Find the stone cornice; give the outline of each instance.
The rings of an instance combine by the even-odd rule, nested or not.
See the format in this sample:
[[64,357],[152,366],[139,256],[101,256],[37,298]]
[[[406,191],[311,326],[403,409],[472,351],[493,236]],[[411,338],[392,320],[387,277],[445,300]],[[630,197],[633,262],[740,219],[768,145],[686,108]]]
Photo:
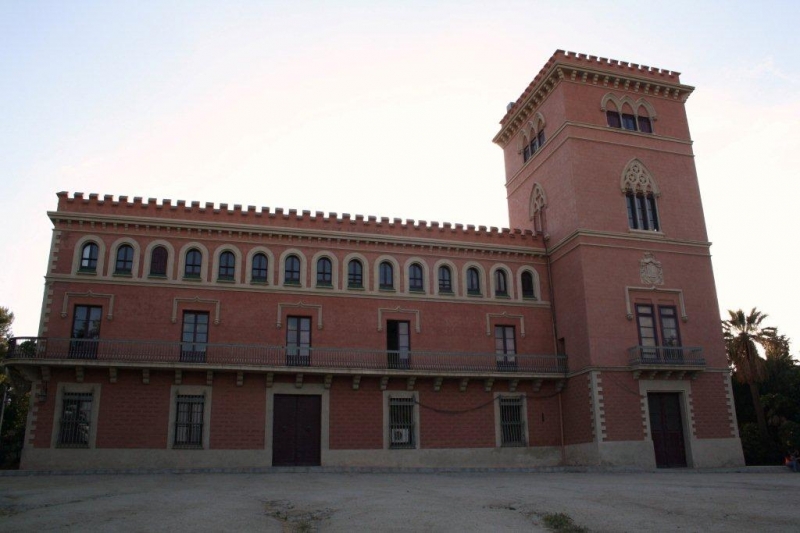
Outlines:
[[[339,231],[229,223],[223,224],[198,220],[169,219],[123,216],[57,211],[50,211],[48,215],[58,230],[76,230],[90,232],[96,228],[105,231],[122,229],[148,230],[156,228],[169,230],[171,237],[189,239],[207,238],[222,239],[235,236],[241,238],[260,236],[268,236],[287,239],[287,241],[318,241],[360,243],[408,248],[419,248],[432,250],[465,251],[504,255],[515,255],[532,257],[544,255],[544,247],[533,247],[533,242],[522,244],[493,244],[445,239],[399,236],[389,234]],[[80,228],[58,227],[62,222],[70,226],[77,224]],[[516,238],[511,234],[501,234],[509,241]],[[531,235],[525,240],[532,241]]]
[[508,142],[536,111],[544,99],[563,81],[600,86],[648,96],[684,102],[693,91],[694,87],[680,84],[679,73],[615,60],[557,50],[522,94],[510,108],[501,121],[501,129],[493,139],[495,143],[505,147]]
[[562,239],[555,245],[549,249],[549,254],[553,256],[581,237],[608,239],[629,241],[641,243],[660,244],[686,246],[694,248],[700,248],[706,251],[703,255],[708,255],[708,249],[712,244],[707,241],[699,241],[693,240],[668,238],[663,233],[657,232],[646,233],[633,230],[631,233],[622,233],[581,229],[577,229]]

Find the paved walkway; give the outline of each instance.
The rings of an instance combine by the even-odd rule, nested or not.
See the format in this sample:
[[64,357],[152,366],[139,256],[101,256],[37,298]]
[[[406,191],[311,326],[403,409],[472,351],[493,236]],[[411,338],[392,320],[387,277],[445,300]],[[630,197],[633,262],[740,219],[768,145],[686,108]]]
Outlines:
[[65,475],[0,476],[0,531],[245,531],[316,531],[329,532],[372,531],[544,531],[543,516],[552,513],[566,513],[578,525],[593,531],[720,531],[800,531],[800,516],[797,505],[800,488],[800,475],[780,468],[751,473],[678,471],[634,473],[531,473],[509,472],[397,473],[320,473]]

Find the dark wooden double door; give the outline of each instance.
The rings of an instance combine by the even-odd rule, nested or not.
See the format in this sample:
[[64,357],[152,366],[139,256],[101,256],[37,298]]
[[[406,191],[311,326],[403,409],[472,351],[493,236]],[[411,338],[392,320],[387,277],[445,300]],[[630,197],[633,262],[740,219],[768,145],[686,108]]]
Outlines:
[[321,406],[321,396],[315,395],[275,395],[273,410],[273,466],[320,466]]
[[681,414],[679,393],[648,393],[648,400],[651,431],[654,447],[657,467],[661,468],[678,467],[687,467],[682,418]]

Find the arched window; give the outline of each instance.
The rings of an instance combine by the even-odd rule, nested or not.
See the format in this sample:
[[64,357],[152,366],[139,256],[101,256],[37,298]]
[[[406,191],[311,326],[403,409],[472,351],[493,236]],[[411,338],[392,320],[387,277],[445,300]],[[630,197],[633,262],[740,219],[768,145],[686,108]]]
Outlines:
[[295,255],[289,255],[285,260],[284,284],[289,285],[300,285],[300,259]]
[[81,253],[80,271],[87,272],[95,272],[97,267],[98,255],[98,245],[92,242],[84,244]]
[[641,161],[633,159],[626,166],[623,172],[621,187],[626,199],[626,206],[629,225],[631,229],[654,231],[660,231],[660,226],[656,198],[659,194],[658,188],[652,176]]
[[635,101],[628,96],[618,97],[611,93],[607,93],[601,100],[601,108],[605,113],[608,126],[613,128],[652,134],[653,132],[652,120],[655,119],[655,110],[651,104],[642,97]]
[[190,249],[186,254],[184,277],[188,278],[200,278],[202,265],[202,255],[200,251],[194,248]]
[[534,299],[536,298],[534,285],[534,281],[533,274],[528,271],[524,271],[521,276],[522,294],[523,298],[529,298]]
[[545,124],[544,118],[541,114],[537,112],[531,124],[530,137],[526,136],[523,137],[523,141],[524,145],[523,150],[523,159],[525,163],[536,154],[535,153],[545,144],[545,134],[544,130]]
[[332,264],[330,259],[325,257],[321,257],[317,262],[317,286],[325,286],[329,287],[332,286]]
[[235,274],[235,257],[233,253],[229,251],[225,251],[220,254],[219,263],[218,280],[233,281]]
[[132,271],[134,250],[132,246],[126,244],[119,247],[117,250],[115,268],[115,274],[129,275]]
[[156,246],[151,253],[150,269],[149,276],[167,276],[168,250],[163,246]]
[[438,272],[439,293],[452,293],[452,272],[448,266],[440,266]]
[[363,288],[363,266],[360,260],[352,259],[348,264],[348,288]]
[[393,266],[389,261],[385,261],[380,264],[379,269],[379,289],[394,290],[394,281]]
[[620,114],[615,104],[610,103],[607,104],[606,113],[607,123],[609,127],[616,128],[621,128],[622,124]]
[[495,296],[506,297],[508,296],[507,279],[507,275],[505,271],[501,269],[497,269],[495,272]]
[[529,204],[529,216],[533,224],[533,228],[536,233],[544,233],[546,222],[545,216],[546,198],[543,188],[539,183],[535,183],[532,189]]
[[268,279],[268,261],[267,256],[263,253],[257,253],[252,258],[251,278],[252,282],[261,283],[267,283]]
[[409,266],[409,290],[416,292],[424,292],[424,286],[423,269],[418,263],[414,263]]
[[467,271],[467,291],[469,295],[481,295],[480,279],[480,275],[478,269],[474,267],[470,267]]

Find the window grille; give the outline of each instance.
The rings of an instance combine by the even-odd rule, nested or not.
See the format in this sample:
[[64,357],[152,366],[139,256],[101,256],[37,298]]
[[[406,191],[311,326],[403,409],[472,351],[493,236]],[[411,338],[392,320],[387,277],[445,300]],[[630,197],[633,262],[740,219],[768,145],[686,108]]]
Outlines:
[[523,415],[523,397],[501,397],[499,399],[501,434],[501,446],[505,447],[522,446],[526,446],[525,429],[525,425]]
[[88,393],[64,393],[62,401],[62,412],[58,443],[60,447],[89,447],[89,436],[91,424],[92,392]]
[[393,398],[389,397],[390,426],[390,448],[395,449],[411,449],[415,448],[415,431],[414,413],[415,399],[412,397]]
[[202,395],[178,395],[176,409],[174,447],[186,447],[193,448],[202,447],[204,405],[205,397]]

